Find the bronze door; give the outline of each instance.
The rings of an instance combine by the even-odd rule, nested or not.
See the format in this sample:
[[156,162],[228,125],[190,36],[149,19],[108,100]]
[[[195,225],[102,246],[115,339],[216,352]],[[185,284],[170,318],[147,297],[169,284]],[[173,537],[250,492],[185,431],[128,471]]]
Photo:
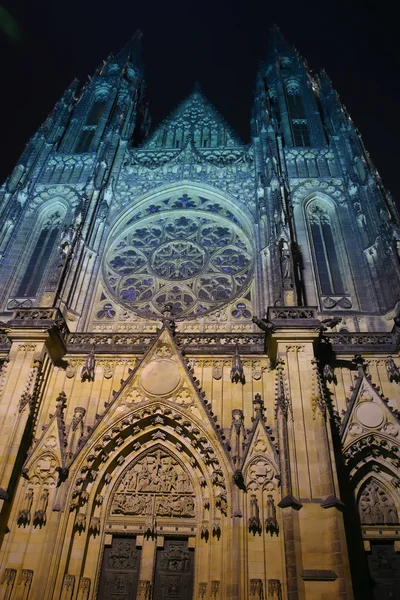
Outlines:
[[193,595],[194,555],[194,551],[188,549],[188,541],[184,539],[170,539],[166,538],[164,544],[164,548],[157,548],[153,600],[190,600]]
[[370,575],[374,583],[373,590],[373,596],[374,600],[394,600],[400,598],[400,557],[395,551],[393,541],[371,543],[371,552],[368,556],[368,563]]
[[136,600],[140,563],[140,548],[136,548],[136,541],[135,537],[117,537],[113,536],[111,547],[106,547],[104,553],[98,598],[101,600]]

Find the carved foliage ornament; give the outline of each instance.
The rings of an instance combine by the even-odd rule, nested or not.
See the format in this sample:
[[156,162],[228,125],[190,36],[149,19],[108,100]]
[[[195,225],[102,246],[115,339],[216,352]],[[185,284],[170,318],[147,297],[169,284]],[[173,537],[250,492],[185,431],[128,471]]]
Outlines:
[[164,450],[158,449],[147,454],[141,458],[122,475],[116,492],[113,498],[111,509],[111,515],[125,515],[146,516],[152,514],[162,517],[195,517],[195,500],[193,486],[188,474],[182,465],[171,455]]

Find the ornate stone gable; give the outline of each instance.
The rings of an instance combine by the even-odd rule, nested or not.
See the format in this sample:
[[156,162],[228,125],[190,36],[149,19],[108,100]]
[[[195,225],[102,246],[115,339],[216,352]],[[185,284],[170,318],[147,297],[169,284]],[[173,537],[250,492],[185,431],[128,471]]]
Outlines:
[[246,444],[245,453],[242,460],[242,470],[247,489],[254,491],[258,489],[263,490],[271,491],[278,488],[280,479],[279,472],[279,462],[277,450],[272,441],[270,432],[266,427],[262,419],[256,419]]
[[379,435],[389,440],[398,445],[400,441],[400,424],[395,412],[390,408],[389,400],[381,395],[378,388],[372,383],[371,378],[366,375],[363,368],[359,366],[359,373],[352,389],[352,395],[348,403],[348,407],[344,417],[341,429],[341,436],[344,452],[358,440],[367,436]]
[[54,487],[59,480],[62,479],[62,472],[67,466],[66,454],[67,440],[65,431],[64,412],[66,400],[65,394],[62,391],[57,398],[55,414],[50,416],[50,423],[44,427],[44,431],[31,450],[25,463],[22,471],[29,480],[39,483],[46,481],[50,486]]
[[189,135],[193,135],[194,141],[199,147],[216,146],[238,146],[243,145],[239,139],[224,121],[222,117],[199,90],[195,90],[189,97],[180,104],[176,109],[143,144],[144,148],[170,147],[175,148],[176,144],[184,142]]
[[[172,415],[174,407],[187,414],[190,418],[214,432],[220,444],[222,433],[216,419],[212,414],[204,393],[198,386],[198,382],[193,375],[193,370],[185,361],[168,326],[165,326],[143,358],[130,373],[127,381],[122,381],[120,390],[114,392],[114,398],[96,424],[87,441],[89,445],[92,437],[96,438],[97,429],[105,430],[114,427],[126,415],[143,408],[143,414],[149,411],[145,408],[157,402],[167,407],[167,412]],[[162,431],[163,421],[162,416],[156,416],[154,424],[159,425]],[[224,452],[228,458],[228,454],[223,444]],[[164,434],[160,431],[160,438]]]

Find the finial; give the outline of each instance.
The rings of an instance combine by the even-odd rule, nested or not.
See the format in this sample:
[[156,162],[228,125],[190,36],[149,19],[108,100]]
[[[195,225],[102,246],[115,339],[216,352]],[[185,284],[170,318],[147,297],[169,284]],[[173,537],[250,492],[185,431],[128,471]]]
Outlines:
[[161,312],[162,312],[164,316],[163,321],[164,326],[165,326],[170,329],[173,335],[175,334],[176,326],[176,324],[173,318],[173,304],[171,303],[166,303],[163,308]]

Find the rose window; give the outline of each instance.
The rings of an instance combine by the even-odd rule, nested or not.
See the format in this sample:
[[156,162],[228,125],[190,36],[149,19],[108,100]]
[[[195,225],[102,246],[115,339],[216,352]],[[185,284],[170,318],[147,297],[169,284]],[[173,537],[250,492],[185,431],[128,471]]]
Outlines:
[[140,220],[131,219],[128,226],[111,245],[104,266],[104,274],[107,285],[115,298],[128,309],[145,316],[159,317],[165,303],[172,303],[175,316],[179,317],[203,314],[241,295],[250,282],[253,264],[251,245],[245,234],[237,225],[224,218],[208,213],[180,212],[174,211],[167,213],[158,213]]

